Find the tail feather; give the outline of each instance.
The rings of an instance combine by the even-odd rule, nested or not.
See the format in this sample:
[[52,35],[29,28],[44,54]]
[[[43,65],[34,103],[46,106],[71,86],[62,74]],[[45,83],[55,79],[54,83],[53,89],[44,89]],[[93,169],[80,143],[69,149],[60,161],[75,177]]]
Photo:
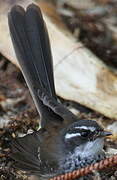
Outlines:
[[48,35],[44,21],[41,20],[43,19],[41,13],[37,7],[33,5],[30,5],[27,10],[25,20],[26,18],[26,29],[29,41],[32,51],[33,55],[34,53],[35,63],[36,67],[38,67],[37,71],[37,75],[41,82],[42,87],[44,87],[48,93],[52,96],[56,97],[54,85],[53,72],[53,65],[51,52],[50,47],[49,38],[48,40]]
[[26,81],[31,93],[36,105],[39,112],[43,121],[41,125],[45,124],[47,118],[53,119],[57,119],[58,121],[62,120],[62,118],[54,113],[49,107],[45,106],[38,96],[38,89],[42,90],[42,92],[44,88],[50,96],[54,97],[54,99],[56,99],[56,95],[55,91],[53,73],[53,65],[50,47],[48,35],[45,23],[44,23],[42,15],[40,9],[35,5],[33,4],[28,7],[26,13],[22,7],[18,6],[13,7],[10,13],[9,14],[9,26],[12,39],[13,43],[16,53],[17,57]]

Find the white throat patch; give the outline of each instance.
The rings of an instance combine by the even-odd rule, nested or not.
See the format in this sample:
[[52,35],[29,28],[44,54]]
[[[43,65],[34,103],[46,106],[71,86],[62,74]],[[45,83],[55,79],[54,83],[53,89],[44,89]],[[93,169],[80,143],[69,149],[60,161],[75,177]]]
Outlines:
[[90,156],[94,154],[97,154],[103,151],[104,142],[104,138],[98,138],[95,140],[90,142],[86,142],[86,143],[80,146],[76,147],[74,152],[77,156],[80,155],[80,157],[84,158],[85,157]]

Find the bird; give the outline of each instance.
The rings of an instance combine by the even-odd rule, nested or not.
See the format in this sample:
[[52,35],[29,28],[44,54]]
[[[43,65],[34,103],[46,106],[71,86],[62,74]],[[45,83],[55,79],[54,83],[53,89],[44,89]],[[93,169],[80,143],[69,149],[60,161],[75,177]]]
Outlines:
[[15,5],[10,11],[8,15],[8,22],[10,34],[15,52],[20,66],[26,82],[36,106],[38,112],[40,116],[40,121],[39,126],[40,128],[32,133],[28,134],[23,137],[18,137],[13,139],[11,147],[11,157],[15,160],[16,164],[16,168],[20,169],[27,172],[31,175],[35,175],[41,180],[46,180],[55,176],[69,172],[86,166],[99,161],[105,157],[104,144],[104,138],[112,133],[105,130],[95,120],[84,119],[80,119],[64,106],[57,97],[55,89],[54,81],[53,66],[53,60],[51,52],[50,42],[46,24],[43,18],[42,13],[39,7],[35,4],[31,4],[25,9],[19,5]]

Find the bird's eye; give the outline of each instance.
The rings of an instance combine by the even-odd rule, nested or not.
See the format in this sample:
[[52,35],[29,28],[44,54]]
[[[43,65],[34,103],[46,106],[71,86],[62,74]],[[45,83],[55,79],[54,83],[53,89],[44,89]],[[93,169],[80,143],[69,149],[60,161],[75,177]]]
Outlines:
[[82,131],[81,134],[82,137],[88,137],[90,133],[90,131]]

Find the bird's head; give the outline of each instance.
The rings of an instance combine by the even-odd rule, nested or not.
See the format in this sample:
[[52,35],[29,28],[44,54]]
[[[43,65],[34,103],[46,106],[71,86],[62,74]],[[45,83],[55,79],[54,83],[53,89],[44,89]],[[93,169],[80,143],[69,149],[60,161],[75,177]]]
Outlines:
[[103,151],[104,143],[104,137],[111,135],[111,133],[107,131],[104,130],[96,121],[90,120],[80,120],[76,122],[75,122],[68,127],[64,132],[64,139],[63,139],[67,150],[68,152],[75,153],[78,155],[80,155],[81,158],[83,158],[94,155],[101,153]]

